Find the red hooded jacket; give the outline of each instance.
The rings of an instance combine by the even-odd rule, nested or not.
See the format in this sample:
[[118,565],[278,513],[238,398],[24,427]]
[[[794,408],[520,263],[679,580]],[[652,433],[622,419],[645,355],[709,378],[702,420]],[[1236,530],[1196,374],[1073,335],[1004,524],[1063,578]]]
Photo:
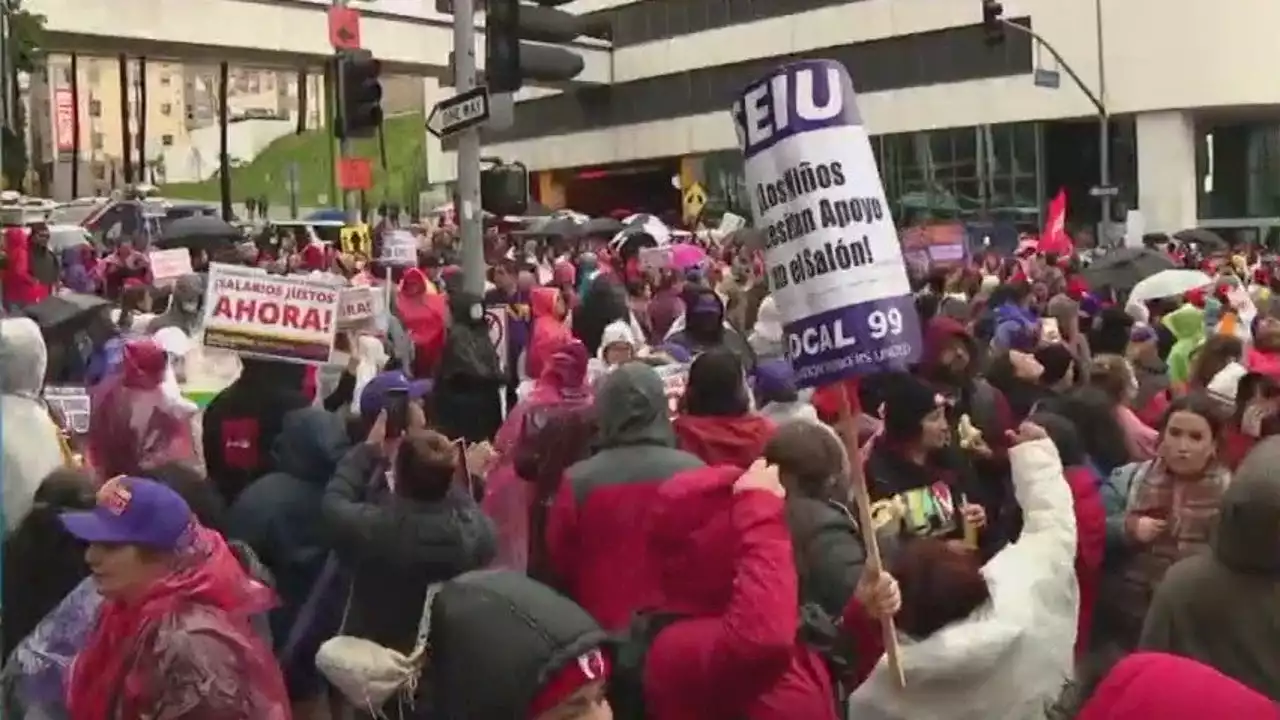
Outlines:
[[651,717],[671,720],[836,720],[830,676],[820,657],[797,641],[798,583],[783,500],[763,490],[733,491],[741,469],[717,467],[680,472],[661,486],[653,503],[650,544],[659,586],[659,611],[684,617],[659,632],[646,657],[644,680],[646,707]]
[[1182,657],[1157,653],[1133,653],[1117,663],[1097,687],[1089,700],[1076,716],[1076,720],[1202,720],[1209,718],[1229,718],[1243,720],[1277,720],[1280,716],[1280,709],[1268,698],[1210,667]]
[[609,631],[625,629],[635,612],[652,606],[654,588],[647,542],[649,518],[657,492],[675,473],[699,467],[703,464],[691,454],[676,449],[663,382],[651,368],[631,362],[606,375],[596,390],[599,453],[568,468],[548,512],[546,536],[548,558],[559,587]]
[[746,468],[762,455],[764,447],[776,427],[768,418],[754,413],[735,416],[700,416],[679,414],[674,421],[678,447],[694,455],[709,465],[729,465]]
[[420,269],[411,268],[405,271],[396,299],[396,313],[403,323],[406,333],[413,344],[415,353],[413,370],[416,377],[432,377],[444,348],[449,312],[445,297],[439,294],[429,294],[426,276]]
[[531,378],[540,378],[543,370],[553,353],[566,342],[572,338],[572,334],[562,319],[556,316],[556,302],[559,296],[559,291],[551,287],[535,287],[530,292],[530,312],[532,319],[532,329],[526,357],[526,375]]
[[28,232],[21,228],[10,227],[4,230],[4,250],[6,258],[6,267],[0,275],[3,287],[3,300],[5,306],[23,306],[35,304],[48,297],[49,289],[39,283],[30,271],[30,245]]

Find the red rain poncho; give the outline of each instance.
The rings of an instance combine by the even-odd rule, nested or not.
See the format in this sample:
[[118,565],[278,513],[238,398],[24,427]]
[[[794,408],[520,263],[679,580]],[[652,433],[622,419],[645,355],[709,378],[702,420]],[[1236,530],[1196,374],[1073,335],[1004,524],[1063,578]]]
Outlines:
[[274,606],[277,598],[268,587],[250,578],[218,532],[195,527],[191,545],[177,554],[173,570],[133,601],[109,600],[103,604],[96,624],[73,665],[68,684],[68,714],[77,720],[113,720],[117,718],[144,718],[166,720],[288,720],[291,709],[281,673],[269,647],[251,629],[249,618]]
[[123,474],[137,474],[171,461],[193,461],[197,459],[191,428],[192,407],[167,393],[162,385],[167,369],[168,358],[164,350],[150,338],[126,342],[122,352],[123,362],[94,388],[92,394],[90,430],[88,438],[88,459],[99,481]]
[[589,405],[592,400],[587,380],[588,352],[580,341],[569,339],[555,351],[528,397],[513,408],[496,435],[495,444],[498,460],[487,476],[487,488],[482,507],[496,525],[500,536],[496,565],[525,572],[528,566],[530,508],[536,493],[534,485],[523,480],[516,472],[515,463],[522,442],[527,442],[530,434],[529,419],[539,414]]

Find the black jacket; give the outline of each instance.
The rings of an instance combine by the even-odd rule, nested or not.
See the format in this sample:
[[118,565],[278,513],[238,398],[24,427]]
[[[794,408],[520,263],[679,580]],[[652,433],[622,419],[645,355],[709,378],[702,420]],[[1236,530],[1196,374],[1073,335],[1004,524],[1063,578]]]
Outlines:
[[495,528],[470,496],[456,492],[437,502],[421,502],[394,495],[384,489],[384,466],[370,446],[362,443],[343,457],[326,489],[321,505],[325,528],[342,567],[354,578],[344,634],[365,638],[407,654],[412,650],[427,586],[485,566],[496,556]]
[[508,571],[483,571],[468,574],[444,585],[434,603],[431,634],[433,659],[428,670],[432,701],[427,717],[473,720],[507,720],[528,717],[528,710],[544,683],[556,676],[557,672],[602,645],[607,637],[587,612],[565,597],[521,574]]
[[801,601],[816,603],[832,618],[842,617],[844,609],[852,595],[865,565],[866,555],[856,522],[847,509],[833,502],[801,496],[787,498],[786,506],[787,520],[792,537],[796,566],[799,577]]
[[241,376],[211,401],[203,416],[203,453],[208,475],[230,505],[242,489],[259,477],[276,469],[271,450],[281,430],[284,416],[294,410],[309,406],[310,402],[302,391],[304,366],[270,361],[244,360]]

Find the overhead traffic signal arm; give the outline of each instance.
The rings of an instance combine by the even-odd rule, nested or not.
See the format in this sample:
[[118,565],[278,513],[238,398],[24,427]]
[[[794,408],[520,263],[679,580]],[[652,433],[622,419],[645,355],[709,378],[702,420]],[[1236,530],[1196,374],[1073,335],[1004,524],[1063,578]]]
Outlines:
[[[554,8],[570,0],[539,0],[537,5],[522,4],[520,0],[488,0],[486,15],[486,56],[485,69],[486,83],[492,93],[515,92],[521,89],[526,81],[542,83],[557,83],[571,81],[584,71],[585,62],[579,54],[558,45],[569,43],[588,32],[588,23],[585,19]],[[543,44],[530,44],[525,40]]]

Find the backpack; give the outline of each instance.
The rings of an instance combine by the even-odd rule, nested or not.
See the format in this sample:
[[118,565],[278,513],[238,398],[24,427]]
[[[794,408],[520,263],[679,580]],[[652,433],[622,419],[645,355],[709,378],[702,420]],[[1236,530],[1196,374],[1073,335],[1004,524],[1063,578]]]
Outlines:
[[[648,652],[660,632],[685,617],[674,613],[642,612],[636,615],[625,630],[611,636],[605,645],[611,660],[611,670],[607,693],[614,720],[651,720],[646,707],[644,688],[644,671]],[[833,700],[840,709],[847,694],[842,688],[841,678],[852,665],[852,643],[841,633],[838,620],[834,620],[815,603],[802,603],[800,610],[800,618],[797,639],[819,654],[828,667],[836,694]]]
[[644,690],[644,670],[648,651],[661,631],[683,617],[677,614],[641,612],[634,617],[626,629],[610,637],[605,646],[611,658],[611,671],[607,694],[614,720],[648,720]]

